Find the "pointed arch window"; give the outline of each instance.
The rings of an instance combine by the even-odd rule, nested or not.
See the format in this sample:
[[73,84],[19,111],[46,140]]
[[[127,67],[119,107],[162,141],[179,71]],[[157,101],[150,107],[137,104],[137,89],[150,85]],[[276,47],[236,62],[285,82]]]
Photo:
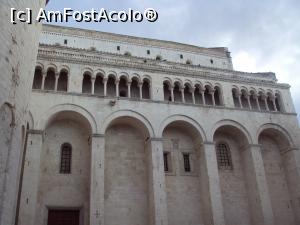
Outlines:
[[233,168],[231,156],[230,150],[229,146],[225,143],[218,143],[216,147],[216,151],[218,166],[219,169],[226,170],[232,170]]
[[63,174],[69,174],[71,173],[71,169],[72,153],[72,146],[68,143],[63,143],[61,147],[61,151],[60,168],[60,173]]

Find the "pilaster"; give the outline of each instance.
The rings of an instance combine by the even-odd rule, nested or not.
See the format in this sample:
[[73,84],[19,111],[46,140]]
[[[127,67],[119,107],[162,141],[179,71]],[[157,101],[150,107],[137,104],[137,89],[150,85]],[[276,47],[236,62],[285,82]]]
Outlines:
[[163,152],[163,146],[162,139],[157,138],[153,138],[148,140],[146,144],[149,166],[148,171],[149,169],[149,197],[150,219],[150,225],[168,225],[167,210],[166,196],[165,187],[165,175],[164,171]]
[[91,176],[90,191],[90,225],[105,225],[104,218],[104,185],[105,151],[105,139],[104,135],[98,134],[92,134],[91,155],[91,173],[90,178]]
[[253,224],[260,225],[274,225],[274,217],[270,198],[267,183],[264,167],[261,151],[261,145],[249,145],[244,147],[242,154],[244,162],[244,168],[248,193],[250,205],[251,213]]
[[203,180],[206,181],[202,189],[208,188],[208,196],[204,196],[206,203],[206,208],[207,206],[206,213],[206,224],[219,225],[225,225],[224,209],[223,208],[221,192],[220,185],[219,175],[216,156],[215,148],[215,144],[212,142],[203,142],[203,156],[200,163],[204,166],[202,167],[203,175]]
[[35,224],[35,220],[36,216],[35,216],[38,197],[39,177],[40,171],[41,155],[43,144],[43,132],[38,130],[29,130],[28,133],[27,149],[25,159],[22,190],[21,195],[19,217],[19,225],[26,225],[31,224],[31,225]]

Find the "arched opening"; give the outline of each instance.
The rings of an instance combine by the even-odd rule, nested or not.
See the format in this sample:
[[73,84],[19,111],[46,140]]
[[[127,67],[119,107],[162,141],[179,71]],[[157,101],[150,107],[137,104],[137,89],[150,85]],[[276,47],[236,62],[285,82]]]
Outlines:
[[164,99],[166,101],[172,101],[171,96],[171,85],[168,81],[164,81],[163,83]]
[[275,102],[277,110],[277,111],[282,112],[283,112],[283,109],[282,102],[280,94],[276,93],[275,96]]
[[43,80],[42,69],[40,67],[36,67],[35,69],[34,78],[33,82],[32,89],[41,89],[42,85],[42,78]]
[[174,91],[173,89],[174,97],[174,101],[177,102],[182,102],[182,97],[181,86],[179,82],[175,82],[174,85]]
[[294,173],[288,168],[291,168],[289,164],[290,162],[289,157],[284,152],[290,148],[290,143],[286,136],[280,131],[276,129],[272,128],[267,128],[262,131],[259,135],[258,140],[261,147],[262,156],[269,192],[274,217],[274,221],[276,225],[286,224],[295,225],[295,216],[293,211],[293,207],[292,203],[294,203],[295,209],[299,205],[295,202],[291,201],[291,199],[296,199],[291,196],[292,192],[297,185],[295,184]]
[[201,90],[201,86],[199,85],[195,85],[194,95],[195,97],[195,103],[198,104],[203,104]]
[[57,86],[57,91],[67,92],[68,88],[68,72],[66,70],[62,70],[59,75]]
[[149,137],[149,133],[145,125],[140,121],[131,117],[124,116],[113,120],[105,131],[105,183],[105,223],[117,225],[120,224],[139,224],[148,225],[150,216],[149,212],[148,175],[149,158],[147,154],[152,151],[145,150],[145,140]]
[[268,93],[267,96],[267,103],[269,111],[275,111],[274,105],[273,102],[273,98],[271,93]]
[[140,98],[139,83],[138,78],[134,77],[133,76],[130,89],[131,93],[131,98],[139,99]]
[[[192,125],[184,121],[174,121],[166,126],[163,131],[163,144],[166,188],[167,200],[168,220],[169,224],[176,225],[205,224],[208,218],[207,218],[205,206],[205,196],[209,196],[208,188],[202,188],[201,185],[206,183],[205,176],[201,176],[203,171],[201,166],[204,161],[201,148],[202,138],[197,129]],[[180,207],[180,206],[184,206],[184,210]]]
[[[244,133],[238,128],[232,125],[223,125],[216,130],[214,134],[213,139],[216,145],[216,151],[218,162],[219,173],[220,183],[222,198],[223,207],[225,216],[226,224],[236,224],[251,225],[251,219],[250,202],[249,204],[247,185],[245,177],[246,177],[246,167],[244,163],[245,155],[244,157],[243,151],[249,151],[242,149],[249,144],[248,140]],[[222,149],[224,152],[224,144],[226,147],[228,152],[229,150],[230,158],[226,157],[225,159],[225,155],[221,156],[218,155],[218,151],[219,145],[223,145]]]
[[261,92],[259,92],[258,100],[260,108],[262,111],[266,111],[267,110],[265,101],[265,97],[263,93]]
[[97,74],[96,77],[94,85],[94,91],[95,95],[104,96],[104,90],[103,75],[101,74]]
[[[82,220],[82,224],[89,224],[90,192],[90,176],[91,154],[91,127],[87,119],[79,113],[72,111],[61,111],[50,117],[45,128],[43,142],[41,149],[39,175],[39,180],[36,207],[46,209],[47,206],[53,206],[68,209],[72,208],[77,209],[80,205],[83,216]],[[37,210],[35,221],[45,221],[45,210]]]
[[192,92],[194,90],[192,90],[190,85],[189,84],[185,84],[184,88],[184,92],[185,102],[188,103],[193,103]]
[[258,110],[258,107],[256,99],[257,97],[254,91],[252,91],[254,90],[250,91],[250,100],[251,108],[255,110]]
[[212,94],[211,95],[212,91],[212,87],[208,85],[207,86],[206,84],[204,93],[205,103],[207,105],[213,105]]
[[232,94],[234,105],[236,108],[240,108],[241,107],[239,99],[239,94],[237,89],[235,88],[232,89]]
[[162,60],[162,56],[158,55],[157,54],[156,59],[157,61],[161,61]]
[[114,76],[113,75],[109,75],[108,77],[107,84],[107,96],[111,97],[115,97],[116,95],[116,80]]
[[248,94],[245,90],[241,90],[241,99],[242,107],[248,109],[249,109]]
[[119,96],[122,97],[128,97],[128,93],[127,78],[123,76],[120,78],[119,85]]
[[44,84],[44,90],[54,90],[55,88],[55,73],[54,69],[50,68],[49,68],[47,72]]
[[215,85],[214,92],[215,105],[220,106],[222,105],[221,91],[220,87],[216,86]]
[[187,65],[192,65],[192,61],[188,59],[186,62]]
[[144,99],[148,99],[152,98],[150,96],[150,81],[148,79],[144,78],[143,80],[142,89],[142,98]]
[[86,74],[85,72],[83,76],[82,87],[82,93],[92,93],[92,87],[91,74],[90,74],[86,72]]

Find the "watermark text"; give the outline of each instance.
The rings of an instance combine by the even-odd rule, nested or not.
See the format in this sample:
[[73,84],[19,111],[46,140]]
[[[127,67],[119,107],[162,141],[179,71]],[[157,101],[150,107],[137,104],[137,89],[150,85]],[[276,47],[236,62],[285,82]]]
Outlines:
[[158,15],[157,11],[152,8],[145,9],[143,12],[129,8],[128,10],[118,11],[109,11],[103,8],[99,10],[92,9],[88,11],[77,11],[70,8],[64,8],[63,11],[46,11],[45,9],[41,8],[35,16],[34,15],[32,9],[28,8],[24,10],[18,10],[14,8],[11,8],[11,23],[15,24],[19,22],[31,24],[35,21],[40,22],[68,22],[72,20],[76,22],[111,22],[115,23],[120,22],[144,22],[142,21],[154,22],[158,20]]

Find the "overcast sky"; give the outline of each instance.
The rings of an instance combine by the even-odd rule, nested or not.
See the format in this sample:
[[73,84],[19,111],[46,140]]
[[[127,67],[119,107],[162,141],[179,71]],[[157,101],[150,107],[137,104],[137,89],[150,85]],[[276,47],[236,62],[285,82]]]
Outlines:
[[234,69],[243,71],[254,72],[275,72],[279,82],[284,83],[288,83],[292,86],[291,90],[295,106],[298,113],[300,112],[300,0],[226,0],[187,0],[183,1],[159,0],[110,0],[106,1],[94,0],[79,0],[65,1],[51,0],[46,9],[51,10],[61,10],[65,7],[81,11],[85,10],[106,8],[108,10],[128,10],[128,8],[139,10],[143,10],[147,8],[152,8],[156,9],[159,15],[159,19],[154,23],[109,23],[105,22],[99,23],[78,23],[72,22],[62,25],[137,36],[181,42],[204,47],[228,47],[233,59]]

